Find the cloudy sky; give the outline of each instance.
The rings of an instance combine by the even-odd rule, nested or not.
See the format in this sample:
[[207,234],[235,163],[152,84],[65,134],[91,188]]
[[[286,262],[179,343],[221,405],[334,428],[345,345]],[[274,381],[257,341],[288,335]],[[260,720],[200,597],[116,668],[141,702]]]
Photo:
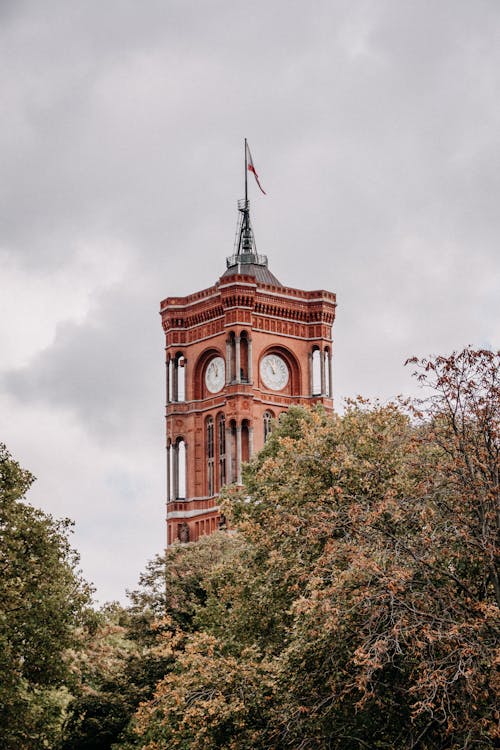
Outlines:
[[267,197],[252,191],[252,216],[259,251],[268,253],[271,271],[287,286],[337,291],[338,306],[335,330],[335,400],[359,393],[384,399],[415,389],[403,360],[414,354],[445,353],[465,345],[500,347],[500,3],[496,0],[255,0],[251,3],[234,0],[84,0],[0,0],[0,160],[0,437],[19,461],[39,478],[30,496],[33,503],[76,522],[74,544],[80,550],[85,577],[95,583],[100,601],[122,597],[164,542],[163,338],[158,313],[160,299],[208,287],[220,276],[233,249],[237,201],[243,190],[243,138],[247,136]]

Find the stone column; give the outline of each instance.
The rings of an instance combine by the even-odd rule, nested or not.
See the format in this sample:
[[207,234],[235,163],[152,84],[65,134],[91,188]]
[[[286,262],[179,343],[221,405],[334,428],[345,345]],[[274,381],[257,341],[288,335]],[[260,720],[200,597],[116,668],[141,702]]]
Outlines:
[[231,341],[228,339],[226,342],[226,385],[229,385],[231,382],[232,356],[231,349]]
[[237,425],[236,430],[236,457],[237,479],[237,484],[242,485],[242,430],[241,425]]
[[326,393],[326,389],[325,366],[325,354],[324,350],[320,352],[320,362],[321,384],[321,394],[323,397]]
[[313,353],[309,351],[308,358],[309,369],[310,391],[310,395],[313,396],[314,394],[314,380],[313,357]]
[[249,458],[252,458],[254,449],[253,446],[253,441],[254,437],[253,432],[254,429],[253,426],[249,426],[248,430],[249,450]]
[[248,381],[251,385],[253,382],[253,374],[252,351],[252,340],[250,337],[248,340]]
[[167,404],[171,401],[170,390],[170,357],[168,357],[166,361],[166,402]]
[[240,337],[239,335],[235,337],[235,382],[240,384],[241,380],[241,365],[240,342]]
[[226,452],[226,483],[231,484],[233,480],[232,473],[232,432],[230,427],[226,427],[225,432],[225,438],[226,444],[225,448]]

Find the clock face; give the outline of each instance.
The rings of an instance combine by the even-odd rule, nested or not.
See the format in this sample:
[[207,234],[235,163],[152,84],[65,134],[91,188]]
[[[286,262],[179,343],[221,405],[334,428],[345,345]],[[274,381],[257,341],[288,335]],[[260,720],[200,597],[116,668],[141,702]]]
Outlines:
[[260,375],[265,386],[276,391],[282,390],[287,384],[289,379],[289,373],[287,364],[278,354],[268,354],[260,361]]
[[225,382],[225,363],[223,357],[217,356],[210,361],[205,372],[205,383],[208,390],[212,393],[216,393],[221,390]]

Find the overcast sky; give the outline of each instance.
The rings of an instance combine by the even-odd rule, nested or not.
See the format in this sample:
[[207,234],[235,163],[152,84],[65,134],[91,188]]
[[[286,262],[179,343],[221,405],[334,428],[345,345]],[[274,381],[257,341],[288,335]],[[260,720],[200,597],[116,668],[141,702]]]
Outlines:
[[225,270],[225,257],[233,252],[237,200],[243,193],[243,138],[247,136],[267,197],[251,185],[252,215],[258,250],[268,254],[272,271],[286,286],[336,291],[338,304],[335,331],[335,402],[358,393],[385,399],[415,390],[404,360],[413,354],[446,353],[466,345],[500,347],[500,3],[496,0],[301,0],[211,0],[88,0],[84,2],[0,0],[0,161],[0,437],[19,461],[39,478],[29,497],[34,504],[77,522],[73,542],[80,552],[85,576],[96,584],[99,600],[120,599],[164,543],[164,342],[158,312],[161,298],[189,293],[212,285]]

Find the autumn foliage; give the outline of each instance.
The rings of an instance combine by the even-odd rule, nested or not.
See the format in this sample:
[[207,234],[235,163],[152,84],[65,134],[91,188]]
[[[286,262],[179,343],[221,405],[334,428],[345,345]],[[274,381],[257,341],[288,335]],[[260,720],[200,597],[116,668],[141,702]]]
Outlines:
[[448,358],[410,361],[424,390],[418,403],[380,405],[358,400],[349,404],[343,417],[295,408],[275,428],[263,451],[247,466],[244,487],[228,489],[224,507],[234,533],[219,533],[194,545],[174,547],[167,555],[166,619],[161,622],[156,650],[170,659],[168,672],[134,717],[135,746],[147,749],[343,748],[493,748],[500,742],[497,707],[499,654],[500,412],[499,354],[467,349]]
[[127,609],[115,604],[84,617],[87,592],[74,569],[75,561],[62,528],[19,501],[32,480],[4,451],[1,459],[2,541],[1,559],[5,572],[0,607],[1,696],[0,745],[10,748],[45,747],[54,750],[180,750],[461,750],[500,747],[498,696],[500,689],[500,352],[466,349],[449,357],[408,361],[422,389],[420,400],[380,404],[359,399],[348,403],[343,416],[294,407],[275,426],[263,450],[246,467],[243,487],[227,487],[222,501],[229,528],[190,544],[176,544],[150,563]]

